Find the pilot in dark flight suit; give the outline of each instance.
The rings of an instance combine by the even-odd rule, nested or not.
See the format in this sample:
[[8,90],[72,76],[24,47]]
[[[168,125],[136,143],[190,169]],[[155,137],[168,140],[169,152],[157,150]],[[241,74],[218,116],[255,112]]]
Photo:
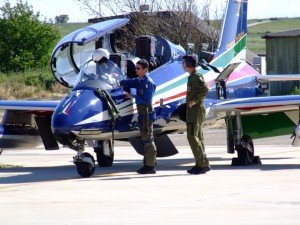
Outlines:
[[155,92],[156,86],[150,77],[147,76],[149,65],[147,61],[142,59],[137,62],[136,67],[136,74],[140,77],[132,79],[128,79],[121,81],[121,85],[124,85],[124,90],[128,90],[130,88],[136,88],[137,92],[135,96],[134,96],[127,92],[124,92],[124,95],[129,98],[135,97],[138,113],[139,114],[138,119],[140,129],[140,133],[141,137],[144,147],[144,166],[137,171],[137,173],[142,174],[154,174],[157,172],[154,168],[156,161],[156,156],[157,152],[153,136],[153,122],[155,121],[156,117],[154,110],[152,106],[152,99]]

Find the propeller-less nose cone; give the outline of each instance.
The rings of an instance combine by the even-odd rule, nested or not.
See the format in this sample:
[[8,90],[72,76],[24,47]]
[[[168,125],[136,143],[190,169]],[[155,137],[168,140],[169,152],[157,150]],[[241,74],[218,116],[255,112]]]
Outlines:
[[68,134],[72,131],[79,131],[83,129],[87,129],[90,127],[95,126],[95,124],[101,120],[101,114],[103,118],[103,111],[105,108],[103,101],[97,96],[95,90],[77,90],[69,94],[57,107],[52,117],[52,131],[55,135],[59,135]]

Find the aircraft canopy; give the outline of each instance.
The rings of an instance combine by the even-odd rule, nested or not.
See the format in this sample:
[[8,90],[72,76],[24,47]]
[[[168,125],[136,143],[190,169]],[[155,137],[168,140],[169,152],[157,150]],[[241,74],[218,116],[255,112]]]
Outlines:
[[51,68],[52,72],[56,79],[64,86],[72,88],[77,78],[77,76],[83,64],[87,62],[96,48],[96,42],[102,37],[108,34],[118,28],[128,23],[129,19],[125,18],[121,19],[114,19],[94,24],[77,30],[69,34],[62,39],[55,47],[51,57]]

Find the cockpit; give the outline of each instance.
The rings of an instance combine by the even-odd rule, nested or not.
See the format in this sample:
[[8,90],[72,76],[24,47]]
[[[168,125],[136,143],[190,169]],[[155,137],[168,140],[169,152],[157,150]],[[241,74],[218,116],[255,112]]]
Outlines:
[[79,73],[74,85],[74,89],[87,88],[94,88],[105,89],[107,90],[116,88],[120,87],[120,81],[124,79],[124,76],[122,71],[118,66],[117,64],[110,60],[107,60],[100,63],[91,60],[84,64]]
[[[118,87],[118,82],[126,76],[129,78],[137,77],[135,67],[138,60],[145,59],[149,62],[150,72],[170,62],[177,61],[181,61],[185,51],[180,45],[176,45],[165,39],[159,36],[145,35],[136,38],[135,43],[136,44],[133,50],[129,52],[119,52],[115,45],[115,30],[126,25],[130,20],[126,18],[114,19],[105,21],[82,28],[71,33],[63,38],[56,46],[52,54],[51,61],[51,69],[54,76],[58,82],[67,87],[71,88],[92,85],[91,87],[110,89]],[[102,72],[102,65],[98,65],[94,62],[90,60],[94,51],[99,48],[106,49],[109,53],[108,67],[106,72]]]

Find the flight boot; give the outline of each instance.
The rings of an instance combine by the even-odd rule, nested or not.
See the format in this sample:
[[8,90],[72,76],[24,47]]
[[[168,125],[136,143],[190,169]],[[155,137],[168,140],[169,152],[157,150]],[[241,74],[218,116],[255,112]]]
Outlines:
[[190,169],[186,171],[188,172],[186,173],[192,174],[193,170],[197,167],[195,166]]
[[210,166],[204,167],[199,167],[195,166],[190,169],[186,171],[188,172],[186,173],[197,175],[202,174],[204,174],[212,169],[211,168]]
[[155,171],[154,166],[148,166],[144,165],[143,167],[138,170],[137,169],[137,173],[142,174],[156,174],[156,169]]

